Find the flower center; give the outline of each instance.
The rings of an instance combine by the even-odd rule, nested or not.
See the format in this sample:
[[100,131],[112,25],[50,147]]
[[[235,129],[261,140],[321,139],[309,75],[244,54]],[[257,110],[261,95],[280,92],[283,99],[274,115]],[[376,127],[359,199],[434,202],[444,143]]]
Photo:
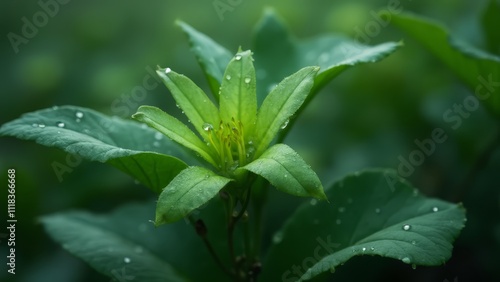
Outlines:
[[230,122],[221,121],[216,129],[212,124],[208,123],[203,124],[202,128],[207,134],[207,144],[213,148],[219,157],[219,169],[225,172],[233,172],[238,166],[247,164],[248,158],[253,154],[253,145],[251,141],[247,143],[245,142],[244,127],[240,120],[236,121],[233,117]]

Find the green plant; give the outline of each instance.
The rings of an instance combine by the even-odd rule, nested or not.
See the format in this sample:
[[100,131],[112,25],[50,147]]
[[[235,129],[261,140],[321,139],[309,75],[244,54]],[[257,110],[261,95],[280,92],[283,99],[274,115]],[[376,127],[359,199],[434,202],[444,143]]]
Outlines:
[[[56,107],[27,114],[2,126],[0,134],[35,141],[43,145],[56,147],[91,160],[107,163],[129,174],[160,195],[154,208],[151,203],[127,205],[108,215],[98,216],[83,212],[70,212],[44,216],[41,220],[49,234],[67,250],[86,261],[97,270],[113,278],[124,272],[138,281],[299,281],[324,278],[321,274],[331,272],[354,256],[376,255],[397,259],[412,266],[443,264],[451,255],[452,243],[464,226],[465,212],[461,206],[425,197],[393,171],[380,169],[357,172],[324,189],[313,169],[294,151],[282,142],[304,107],[326,83],[351,66],[380,60],[397,49],[402,44],[389,42],[372,47],[361,45],[342,37],[326,36],[306,41],[300,41],[292,37],[272,12],[268,12],[258,26],[254,52],[238,50],[235,55],[186,24],[178,23],[188,36],[193,50],[208,80],[215,102],[188,78],[167,68],[157,70],[159,75],[188,119],[193,128],[155,107],[141,106],[133,117],[154,129],[143,126],[136,122],[103,115],[92,110],[71,106]],[[272,244],[266,249],[262,243],[263,208],[266,204],[269,185],[290,195],[314,198],[299,207],[272,239]],[[168,227],[154,229],[146,223],[151,214],[155,214],[155,226],[171,223]],[[188,217],[191,226],[176,221]]]

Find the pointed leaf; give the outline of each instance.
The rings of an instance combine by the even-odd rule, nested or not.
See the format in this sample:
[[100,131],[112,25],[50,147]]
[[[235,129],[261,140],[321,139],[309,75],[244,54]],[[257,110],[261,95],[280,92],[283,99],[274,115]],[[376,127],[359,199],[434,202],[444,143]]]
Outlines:
[[485,52],[452,38],[448,31],[439,24],[432,21],[417,16],[406,14],[399,14],[392,17],[392,22],[421,43],[432,53],[443,62],[473,90],[475,95],[487,105],[493,113],[500,116],[500,92],[495,90],[500,86],[500,57]]
[[242,122],[246,131],[251,132],[253,126],[255,122],[257,109],[255,70],[253,66],[253,60],[251,51],[240,52],[230,61],[224,74],[224,78],[221,86],[220,109],[220,116],[223,121],[228,122],[233,118]]
[[127,238],[121,234],[127,230],[115,230],[101,226],[94,222],[99,220],[93,216],[80,212],[72,212],[68,213],[58,214],[43,217],[41,221],[49,235],[63,246],[66,250],[85,261],[92,267],[101,273],[112,278],[121,281],[138,281],[159,282],[169,281],[173,282],[188,281],[168,263],[159,258],[149,250],[145,249],[139,244]]
[[[333,271],[354,256],[367,255],[377,255],[399,260],[403,263],[426,266],[442,264],[451,257],[453,242],[464,226],[466,212],[462,206],[423,196],[392,170],[372,170],[346,177],[327,190],[326,194],[331,200],[331,204],[311,202],[303,205],[294,213],[275,237],[264,264],[261,279],[265,281],[304,281],[327,271]],[[301,232],[308,229],[307,233]]]
[[219,112],[217,108],[202,90],[195,83],[185,76],[177,73],[168,69],[159,69],[157,72],[164,83],[171,92],[178,105],[184,112],[201,136],[206,136],[206,131],[202,130],[205,123],[209,123],[216,126],[220,121],[219,116]]
[[320,199],[327,199],[322,186],[321,182],[316,174],[295,151],[288,146],[283,144],[276,144],[263,153],[259,158],[241,168],[252,172],[261,176],[267,180],[280,191],[296,196],[305,197],[314,197]]
[[191,46],[191,50],[195,55],[206,76],[213,94],[219,100],[219,89],[226,66],[233,56],[228,50],[214,41],[209,37],[193,28],[184,22],[179,21],[178,24],[187,35]]
[[[114,117],[109,117],[92,110],[73,106],[61,106],[25,114],[20,118],[5,124],[0,128],[0,135],[11,136],[26,140],[33,140],[40,144],[61,149],[71,154],[78,155],[88,160],[101,162],[110,164],[139,180],[157,193],[163,188],[182,170],[188,166],[174,156],[188,159],[186,154],[180,149],[178,145],[160,136],[153,130],[146,127],[142,127],[139,123]],[[167,153],[168,155],[157,153],[152,151]]]
[[134,119],[145,123],[172,139],[172,140],[185,147],[192,150],[198,154],[208,162],[215,166],[217,165],[210,153],[211,152],[205,143],[200,140],[187,126],[175,118],[162,111],[162,110],[156,107],[148,106],[141,106],[133,116]]
[[292,115],[298,110],[305,100],[313,85],[314,77],[320,68],[317,67],[306,67],[286,78],[276,86],[266,98],[260,108],[257,117],[255,129],[255,138],[256,146],[255,156],[259,156],[270,144],[280,129],[285,127]]
[[258,100],[262,101],[272,87],[290,73],[301,68],[314,65],[320,66],[321,70],[316,77],[311,98],[326,84],[345,70],[362,63],[371,63],[379,61],[396,51],[403,44],[394,42],[389,42],[374,46],[365,45],[341,35],[331,34],[318,36],[314,38],[305,40],[299,40],[292,35],[283,21],[276,14],[273,10],[268,9],[256,27],[254,47],[258,82],[257,87]]
[[227,178],[217,175],[211,171],[201,167],[189,167],[181,172],[161,193],[157,204],[155,224],[157,226],[179,220],[206,203],[218,194],[221,189],[232,180]]

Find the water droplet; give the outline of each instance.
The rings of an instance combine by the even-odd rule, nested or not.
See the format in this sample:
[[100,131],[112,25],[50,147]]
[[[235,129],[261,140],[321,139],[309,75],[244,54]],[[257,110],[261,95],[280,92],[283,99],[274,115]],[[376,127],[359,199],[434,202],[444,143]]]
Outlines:
[[235,58],[235,60],[239,61],[240,59],[241,61],[242,56],[240,55],[236,55]]
[[411,266],[414,271],[416,268],[416,264],[412,264]]
[[38,127],[41,128],[45,128],[45,125],[43,124],[39,124]]
[[63,122],[57,122],[57,124],[56,125],[61,128],[64,128],[65,127],[65,123]]
[[340,225],[341,224],[341,220],[339,219],[337,219],[336,222],[337,225]]
[[153,146],[158,148],[159,146],[160,148],[160,143],[158,141],[154,141],[153,144]]
[[340,213],[344,213],[346,209],[344,208],[346,207],[339,207],[338,210]]
[[379,214],[381,212],[380,208],[376,208],[375,211],[375,213]]
[[375,251],[375,248],[373,247],[370,248],[371,251]]
[[434,212],[438,212],[439,210],[439,208],[437,207],[433,207],[432,210]]
[[171,72],[171,69],[170,68],[166,68],[165,70],[165,74],[167,74]]
[[366,251],[366,247],[363,247],[362,250],[362,252],[365,252]]
[[283,239],[283,235],[282,232],[279,232],[274,235],[272,240],[274,244],[277,244],[281,243],[282,239]]
[[146,129],[148,126],[147,125],[143,123],[142,125],[141,123],[141,128],[144,129]]
[[402,260],[403,263],[410,264],[411,263],[411,259],[407,257],[404,257]]
[[281,126],[281,128],[282,130],[286,128],[287,127],[289,123],[289,119],[287,119]]
[[230,75],[226,75],[226,78],[228,81],[231,80],[231,76]]
[[247,84],[249,84],[251,82],[251,78],[245,78],[244,82]]
[[33,127],[37,127],[40,126],[36,123],[33,123],[32,126]]
[[163,138],[163,134],[159,132],[156,132],[154,136],[155,139],[157,140],[161,140]]
[[416,241],[414,240],[412,240],[411,243],[412,245],[416,245]]
[[289,176],[286,174],[284,174],[284,177],[287,178]]
[[131,260],[129,257],[125,257],[124,260],[124,262],[128,264],[129,262],[130,264]]
[[55,104],[52,108],[53,110],[57,110],[59,107],[56,105]]
[[82,112],[78,111],[75,113],[75,116],[79,119],[83,118],[84,114]]
[[202,129],[207,132],[212,131],[214,128],[212,124],[208,123],[204,123],[202,126]]
[[313,206],[317,204],[318,200],[317,202],[317,199],[314,199],[314,198],[310,200],[310,204]]
[[411,228],[412,227],[408,224],[404,224],[406,225],[403,225],[402,229],[406,231],[410,230]]

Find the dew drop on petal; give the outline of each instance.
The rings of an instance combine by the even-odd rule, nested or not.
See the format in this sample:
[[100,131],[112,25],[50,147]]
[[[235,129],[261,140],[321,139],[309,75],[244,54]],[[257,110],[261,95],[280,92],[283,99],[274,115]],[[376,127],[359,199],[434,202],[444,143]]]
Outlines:
[[439,208],[437,207],[433,207],[432,210],[434,212],[438,212],[439,210]]
[[411,228],[412,227],[408,224],[404,224],[406,225],[403,225],[402,229],[406,231],[410,230]]
[[404,257],[402,260],[403,263],[410,264],[411,263],[411,259],[408,257]]
[[242,57],[241,56],[241,55],[236,55],[235,58],[235,60],[239,61],[239,59],[240,61]]
[[212,124],[208,123],[204,123],[202,126],[202,129],[207,132],[212,131],[214,128]]
[[245,78],[245,80],[244,80],[246,84],[249,84],[251,82],[251,78]]
[[45,125],[43,124],[38,124],[38,127],[41,128],[45,128]]
[[56,126],[57,124],[57,127],[64,128],[65,127],[65,123],[63,122],[57,122]]
[[154,136],[156,140],[161,140],[163,138],[163,134],[159,132],[156,132]]
[[167,74],[171,72],[171,69],[170,68],[166,68],[165,70],[165,74]]
[[287,127],[289,123],[289,119],[287,119],[281,126],[281,128],[282,130],[286,128]]
[[230,75],[226,75],[226,78],[228,81],[231,80],[231,76]]
[[124,262],[128,264],[129,263],[131,262],[131,259],[128,257],[124,257]]
[[84,114],[82,112],[78,111],[75,113],[75,116],[79,119],[83,118]]
[[33,127],[37,127],[40,126],[36,123],[33,123],[32,126]]

